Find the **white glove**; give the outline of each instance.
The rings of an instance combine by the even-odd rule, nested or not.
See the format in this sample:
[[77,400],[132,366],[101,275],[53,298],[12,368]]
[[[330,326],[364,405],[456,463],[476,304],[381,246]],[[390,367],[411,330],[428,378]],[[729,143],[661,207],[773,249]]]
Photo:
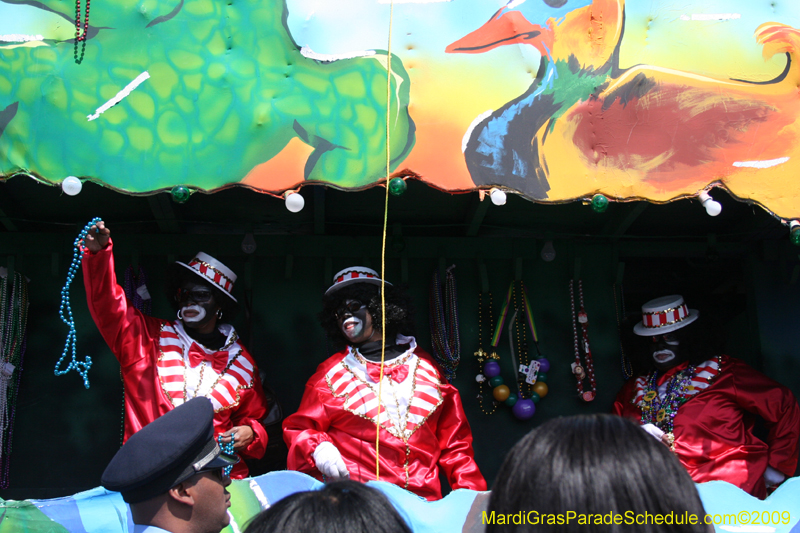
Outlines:
[[318,470],[324,475],[331,478],[349,478],[349,473],[340,453],[336,446],[330,442],[324,441],[317,446],[312,455]]
[[648,423],[641,426],[646,432],[654,437],[660,441],[665,433],[659,428],[652,423]]
[[763,476],[766,486],[769,487],[775,486],[779,484],[785,480],[785,475],[768,465],[765,472]]

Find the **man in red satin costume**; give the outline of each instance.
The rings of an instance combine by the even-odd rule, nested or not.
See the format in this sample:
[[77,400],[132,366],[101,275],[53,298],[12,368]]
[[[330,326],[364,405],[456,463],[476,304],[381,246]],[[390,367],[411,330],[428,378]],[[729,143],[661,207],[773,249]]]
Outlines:
[[[225,443],[233,441],[235,452],[243,457],[257,459],[263,457],[267,443],[267,433],[260,422],[268,411],[256,363],[240,342],[233,326],[221,323],[221,318],[235,311],[237,302],[231,293],[236,277],[224,264],[201,252],[187,264],[176,262],[170,269],[170,292],[179,317],[171,322],[144,315],[131,305],[116,279],[110,231],[101,220],[89,232],[85,240],[82,264],[89,309],[96,324],[121,366],[125,395],[125,417],[124,440],[165,413],[195,397],[206,396],[214,406],[214,432]],[[249,471],[243,460],[234,466],[230,478],[244,478]]]
[[471,431],[456,388],[446,382],[428,354],[418,347],[414,338],[406,335],[412,326],[408,298],[388,283],[386,287],[384,368],[382,381],[380,376],[382,346],[380,280],[376,272],[365,267],[351,267],[338,273],[324,298],[320,320],[330,339],[345,348],[323,362],[308,382],[298,412],[284,420],[284,437],[289,448],[288,469],[305,472],[319,479],[348,478],[364,482],[376,479],[376,424],[380,423],[379,438],[380,480],[395,484],[429,500],[441,499],[439,468],[443,469],[452,488],[486,490],[486,483],[474,460]]
[[[800,409],[791,391],[739,360],[723,355],[715,355],[710,342],[711,332],[703,329],[702,322],[689,326],[699,318],[699,311],[687,307],[681,296],[675,295],[648,301],[642,308],[642,320],[633,328],[636,335],[650,338],[647,352],[649,367],[643,374],[628,381],[618,395],[614,407],[614,413],[637,421],[651,434],[672,448],[695,482],[724,480],[759,498],[766,498],[767,486],[775,486],[794,475],[798,460],[798,444],[800,437]],[[753,431],[757,416],[762,418],[769,433],[765,442],[755,436]]]

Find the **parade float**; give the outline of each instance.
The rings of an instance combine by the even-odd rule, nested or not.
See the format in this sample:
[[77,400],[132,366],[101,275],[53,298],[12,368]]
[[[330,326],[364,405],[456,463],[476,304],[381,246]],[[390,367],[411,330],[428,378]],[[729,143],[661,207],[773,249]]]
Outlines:
[[[362,263],[409,287],[416,303],[420,344],[436,349],[451,367],[475,436],[476,459],[490,484],[507,450],[532,427],[552,417],[608,410],[628,371],[618,327],[651,297],[681,291],[717,316],[727,337],[727,352],[800,393],[796,351],[800,265],[799,110],[800,9],[792,2],[696,2],[406,0],[166,1],[85,2],[4,0],[0,5],[0,260],[2,271],[3,376],[0,382],[0,498],[46,502],[92,489],[121,442],[123,392],[117,364],[90,319],[79,277],[71,284],[72,330],[58,318],[77,235],[97,216],[113,224],[119,277],[154,317],[171,314],[161,292],[167,265],[204,249],[239,271],[242,308],[236,323],[286,416],[298,407],[304,382],[330,351],[316,320],[320,296],[337,270]],[[532,385],[516,378],[516,367],[544,358],[549,366]],[[576,383],[571,366],[576,360],[593,369],[592,379]],[[528,419],[515,411],[511,395],[536,405]],[[281,449],[275,450],[261,472],[280,468]],[[73,331],[77,354],[65,350],[64,339]],[[490,361],[494,380],[475,381]],[[589,322],[578,323],[570,307],[582,309]],[[591,337],[591,352],[576,347]]]

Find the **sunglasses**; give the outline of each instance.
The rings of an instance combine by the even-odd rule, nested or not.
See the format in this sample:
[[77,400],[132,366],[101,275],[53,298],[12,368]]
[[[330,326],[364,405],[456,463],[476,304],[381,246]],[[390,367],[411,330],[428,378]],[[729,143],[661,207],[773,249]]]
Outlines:
[[214,468],[202,469],[198,470],[195,475],[206,474],[210,474],[210,477],[222,483],[223,483],[227,480],[228,476],[225,475],[224,471],[224,467],[218,467]]
[[340,308],[335,311],[334,316],[339,320],[347,317],[348,316],[352,316],[358,311],[366,307],[366,305],[359,301],[355,300],[351,300],[346,302]]
[[178,288],[176,296],[176,301],[182,303],[190,300],[198,304],[207,303],[213,298],[213,293],[208,290],[192,290],[182,289]]
[[651,336],[653,343],[657,343],[663,340],[664,343],[672,345],[679,345],[680,343],[677,335],[670,333],[665,334],[657,336]]

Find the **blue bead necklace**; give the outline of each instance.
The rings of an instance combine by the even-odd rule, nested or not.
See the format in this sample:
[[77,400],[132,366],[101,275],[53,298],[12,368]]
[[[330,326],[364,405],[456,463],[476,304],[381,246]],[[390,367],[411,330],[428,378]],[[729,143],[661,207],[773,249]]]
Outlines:
[[[234,444],[232,440],[223,444],[222,439],[222,435],[218,435],[218,442],[223,453],[230,455],[234,455]],[[234,465],[230,465],[223,468],[223,472],[226,477],[229,477],[232,469]]]
[[[58,376],[63,375],[73,369],[81,375],[86,389],[90,387],[88,376],[88,371],[92,364],[91,357],[87,355],[84,362],[77,361],[76,354],[77,334],[70,304],[69,293],[70,286],[80,266],[81,254],[83,250],[82,244],[92,226],[100,222],[103,218],[95,217],[82,230],[74,242],[72,261],[68,271],[66,283],[61,292],[61,302],[59,313],[61,320],[69,326],[69,331],[63,352],[55,367],[54,373]],[[67,355],[71,349],[71,361],[64,370],[59,370]]]

